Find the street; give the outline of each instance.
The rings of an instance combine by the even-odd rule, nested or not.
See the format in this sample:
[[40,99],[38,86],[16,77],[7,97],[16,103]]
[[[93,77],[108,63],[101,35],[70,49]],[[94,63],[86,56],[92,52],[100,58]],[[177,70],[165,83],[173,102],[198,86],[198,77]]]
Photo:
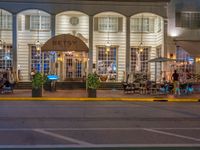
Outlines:
[[124,149],[135,148],[173,148],[185,148],[200,149],[200,106],[198,102],[181,102],[177,103],[173,102],[131,102],[109,101],[102,102],[98,101],[26,101],[0,101],[0,148],[82,148],[111,148],[111,149],[123,147]]

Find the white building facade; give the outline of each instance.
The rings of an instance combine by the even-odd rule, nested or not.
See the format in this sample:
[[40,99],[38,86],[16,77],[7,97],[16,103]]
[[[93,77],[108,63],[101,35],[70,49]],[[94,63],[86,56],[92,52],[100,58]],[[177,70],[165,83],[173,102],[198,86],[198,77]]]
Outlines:
[[[59,75],[61,81],[75,80],[79,81],[90,72],[95,71],[100,75],[104,76],[109,74],[109,82],[120,82],[125,79],[125,74],[129,73],[142,72],[148,74],[152,80],[159,79],[163,71],[170,72],[170,70],[175,69],[181,65],[175,67],[170,63],[156,65],[147,61],[154,58],[161,57],[176,58],[180,53],[184,53],[185,57],[193,58],[193,62],[186,63],[182,62],[185,68],[192,68],[190,64],[194,65],[194,70],[198,72],[198,56],[199,52],[188,46],[191,41],[197,43],[200,38],[199,30],[200,26],[199,21],[200,15],[199,4],[198,0],[193,0],[188,4],[187,0],[142,0],[138,2],[137,0],[101,1],[94,0],[88,1],[83,1],[73,0],[69,1],[59,0],[55,1],[51,0],[46,0],[42,1],[36,0],[29,2],[22,0],[18,0],[11,2],[0,2],[1,12],[0,26],[1,26],[0,38],[3,42],[3,46],[0,50],[1,55],[0,60],[0,69],[5,69],[11,67],[17,72],[18,78],[21,82],[30,81],[30,73],[32,69],[43,72],[47,74],[55,74]],[[54,50],[47,52],[38,52],[36,42],[39,41],[41,48],[50,38],[64,34],[69,34],[78,38],[87,45],[89,51],[85,52],[80,50],[74,51],[70,51],[54,52]],[[137,54],[139,53],[139,57],[140,65],[138,70]],[[196,19],[186,19],[186,15]],[[198,22],[194,25],[189,22],[194,21]],[[52,61],[56,62],[54,65]]]

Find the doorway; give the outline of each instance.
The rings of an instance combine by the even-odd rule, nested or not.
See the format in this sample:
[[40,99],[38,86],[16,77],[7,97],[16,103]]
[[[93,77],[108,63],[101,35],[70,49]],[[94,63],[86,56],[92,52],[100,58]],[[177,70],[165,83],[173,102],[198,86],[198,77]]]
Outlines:
[[66,52],[68,53],[64,53],[63,70],[64,77],[63,75],[63,77],[65,81],[85,81],[87,69],[87,65],[88,57],[86,52]]

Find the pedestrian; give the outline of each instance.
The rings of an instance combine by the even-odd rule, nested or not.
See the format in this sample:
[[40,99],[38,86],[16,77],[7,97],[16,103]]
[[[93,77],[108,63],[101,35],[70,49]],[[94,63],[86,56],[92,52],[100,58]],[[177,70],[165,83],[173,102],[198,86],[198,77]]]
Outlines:
[[180,86],[179,79],[179,75],[175,69],[174,72],[175,73],[173,73],[171,78],[173,82],[174,88],[174,94],[176,95],[180,95]]

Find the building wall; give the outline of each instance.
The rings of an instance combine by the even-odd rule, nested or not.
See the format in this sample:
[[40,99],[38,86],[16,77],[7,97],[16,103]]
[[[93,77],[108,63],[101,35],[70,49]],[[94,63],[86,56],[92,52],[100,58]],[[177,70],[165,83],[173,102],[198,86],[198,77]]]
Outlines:
[[[17,40],[18,45],[17,50],[17,64],[21,71],[22,79],[24,81],[29,81],[30,79],[30,71],[31,73],[30,66],[30,52],[29,45],[31,44],[35,44],[35,43],[38,39],[42,45],[43,44],[51,37],[51,31],[36,31],[26,30],[25,25],[26,24],[25,17],[27,15],[33,14],[37,14],[38,11],[36,10],[29,10],[22,12],[17,16],[18,22],[18,27],[20,26],[22,27],[18,28],[18,32],[17,37],[18,35],[18,42]],[[43,12],[41,13],[47,15],[48,15],[47,13]],[[38,33],[39,35],[39,40],[38,37]],[[20,24],[21,22],[21,26]]]
[[[10,30],[2,30],[1,33],[1,39],[8,44],[12,44],[12,29]],[[11,13],[5,10],[2,10],[2,15],[3,15],[7,14],[12,15]]]
[[175,18],[176,11],[196,11],[200,12],[200,1],[198,0],[189,0],[191,1],[185,0],[172,0],[170,4],[169,2],[168,13],[168,35],[171,37],[179,39],[183,39],[188,40],[186,39],[193,40],[199,40],[200,38],[200,29],[191,29],[176,27],[176,25],[175,21],[176,17]]
[[[89,19],[88,15],[85,14],[80,12],[74,11],[67,11],[57,15],[56,18],[56,35],[63,34],[70,34],[80,37],[78,38],[83,38],[86,40],[82,40],[87,44],[88,47],[89,41]],[[73,17],[77,17],[79,20],[77,25],[73,25],[70,23],[70,19]]]
[[[37,39],[37,32],[31,31],[26,31],[23,26],[25,22],[23,14],[26,12],[20,13],[20,12],[24,10],[31,9],[36,9],[43,10],[51,14],[56,15],[56,35],[64,33],[72,33],[72,30],[79,32],[87,39],[89,39],[88,16],[97,16],[106,12],[116,12],[113,13],[123,17],[123,32],[117,33],[110,33],[110,39],[113,45],[119,45],[118,58],[118,80],[121,80],[123,76],[123,71],[125,71],[126,65],[126,15],[128,17],[141,12],[148,12],[167,18],[167,1],[153,2],[128,2],[124,1],[116,2],[108,1],[110,2],[92,1],[73,1],[68,2],[64,1],[57,2],[53,1],[50,3],[45,1],[43,2],[36,1],[28,2],[24,0],[19,1],[21,2],[0,2],[1,7],[11,11],[14,14],[19,13],[18,18],[22,17],[21,18],[22,26],[22,30],[18,30],[18,34],[17,59],[23,74],[23,80],[29,80],[29,57],[27,57],[29,54],[28,44],[34,44]],[[59,13],[64,12],[69,12],[67,11],[80,12],[85,12],[86,15],[80,16],[81,29],[79,26],[71,26],[69,23],[70,12],[68,17]],[[96,45],[100,45],[104,44],[107,34],[94,32],[93,39],[93,55],[94,59],[93,62],[96,63]],[[145,37],[147,39],[145,43],[147,45],[151,45],[153,50],[161,42],[161,35],[152,35],[150,34]],[[50,32],[40,32],[41,42],[43,43],[52,36]],[[131,36],[131,46],[134,46],[138,44],[138,40],[137,35]],[[154,57],[153,52],[151,57]],[[64,18],[65,22],[62,21]],[[153,36],[155,38],[150,38]],[[87,45],[90,43],[86,43]]]
[[[95,17],[109,16],[122,17],[123,19],[123,24],[122,22],[123,28],[122,32],[112,33],[110,31],[109,36],[109,40],[111,44],[111,45],[118,47],[117,52],[118,73],[118,81],[121,81],[123,77],[123,71],[125,71],[126,59],[126,18],[123,16],[117,13],[111,12],[107,12],[99,14],[98,13]],[[93,38],[93,63],[96,64],[97,64],[97,46],[100,45],[105,45],[107,40],[108,40],[108,34],[107,32],[103,33],[96,31],[94,31]]]
[[[143,17],[150,18],[155,18],[155,21],[154,26],[155,32],[153,33],[143,33],[143,46],[146,47],[150,47],[149,58],[149,59],[153,59],[153,58],[157,57],[156,51],[156,47],[161,46],[161,53],[163,57],[164,51],[164,31],[163,22],[163,18],[154,14],[148,13],[143,13]],[[131,32],[130,40],[131,42],[131,47],[138,47],[141,41],[141,33],[137,33]],[[155,63],[149,63],[149,70],[151,77],[152,80],[154,80],[155,76]],[[158,18],[162,19],[161,20],[161,31],[159,32],[157,32],[158,28]],[[161,68],[157,64],[157,74],[159,77]],[[141,16],[141,14],[136,15],[132,16],[132,18],[139,16]]]

